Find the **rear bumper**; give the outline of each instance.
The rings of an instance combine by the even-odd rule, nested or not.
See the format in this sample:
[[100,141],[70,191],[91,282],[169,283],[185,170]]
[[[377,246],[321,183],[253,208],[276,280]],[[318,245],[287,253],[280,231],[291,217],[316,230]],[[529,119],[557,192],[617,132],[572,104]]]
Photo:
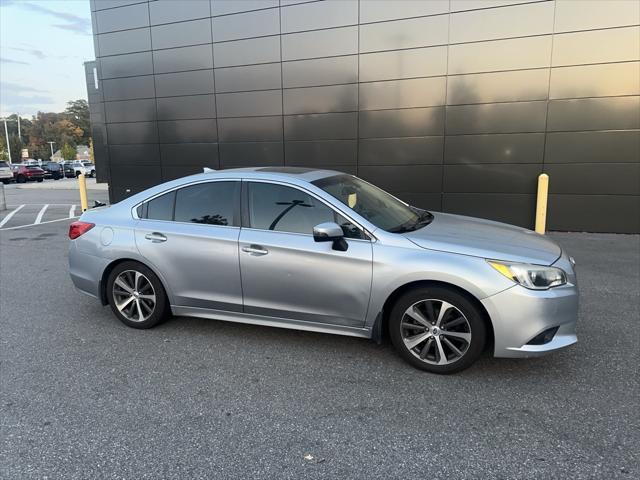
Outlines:
[[84,253],[79,251],[75,242],[71,240],[69,248],[69,271],[71,279],[75,287],[82,292],[96,298],[101,298],[100,291],[100,283],[104,270],[109,263],[108,259],[105,259]]
[[[564,348],[577,342],[576,327],[578,312],[578,291],[576,286],[569,284],[565,286],[542,291],[529,290],[518,285],[487,298],[482,301],[492,321],[494,332],[494,357],[512,357],[510,358],[540,356]],[[557,331],[548,343],[538,344],[530,343],[535,337],[548,330],[557,327]]]

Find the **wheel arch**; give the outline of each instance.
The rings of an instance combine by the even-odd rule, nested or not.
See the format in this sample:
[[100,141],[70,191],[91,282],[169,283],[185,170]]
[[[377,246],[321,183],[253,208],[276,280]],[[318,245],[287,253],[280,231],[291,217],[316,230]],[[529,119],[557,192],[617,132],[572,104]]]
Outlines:
[[493,348],[494,338],[494,332],[492,322],[488,312],[480,300],[474,295],[468,291],[454,284],[442,281],[430,280],[418,280],[406,283],[396,288],[387,298],[384,303],[381,311],[378,315],[373,330],[373,339],[380,343],[384,339],[388,339],[388,325],[390,313],[396,301],[404,294],[416,288],[439,287],[443,287],[451,289],[464,296],[476,306],[480,312],[487,328],[487,337],[484,349],[488,350]]
[[99,295],[99,299],[102,305],[108,305],[107,285],[109,276],[114,269],[120,264],[126,262],[134,262],[143,265],[151,270],[158,278],[164,289],[168,304],[171,305],[169,291],[166,283],[163,278],[155,268],[147,263],[137,258],[128,257],[126,258],[119,258],[114,260],[105,267],[99,282],[99,287],[98,291]]

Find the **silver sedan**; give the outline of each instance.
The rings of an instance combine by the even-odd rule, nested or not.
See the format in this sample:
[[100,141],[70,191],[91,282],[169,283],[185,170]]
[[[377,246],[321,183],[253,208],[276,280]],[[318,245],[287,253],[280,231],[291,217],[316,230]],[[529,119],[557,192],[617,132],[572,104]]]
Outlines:
[[69,274],[77,288],[107,304],[124,324],[136,328],[150,328],[172,314],[370,338],[378,341],[387,336],[404,359],[415,367],[435,373],[452,373],[468,367],[487,349],[497,357],[528,357],[555,351],[576,342],[578,295],[573,259],[553,241],[526,229],[485,220],[416,209],[355,176],[332,171],[299,168],[269,167],[205,172],[158,185],[107,208],[91,209],[70,226]]

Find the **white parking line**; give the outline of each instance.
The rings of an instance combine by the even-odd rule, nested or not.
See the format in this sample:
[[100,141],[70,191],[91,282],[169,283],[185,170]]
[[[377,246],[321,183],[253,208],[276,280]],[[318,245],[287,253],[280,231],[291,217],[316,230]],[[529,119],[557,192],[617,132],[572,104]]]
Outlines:
[[34,224],[40,224],[42,220],[43,216],[45,212],[49,206],[49,204],[45,204],[39,212],[35,220]]
[[69,208],[69,213],[68,218],[73,218],[75,214],[75,211],[76,205],[71,205],[70,210]]
[[0,228],[2,228],[15,214],[23,208],[24,208],[25,204],[22,204],[14,210],[8,213],[0,223]]
[[[30,224],[15,226],[13,227],[1,228],[0,231],[5,231],[19,229],[30,227],[39,226],[52,223],[63,221],[67,221],[70,219],[68,218],[60,218],[62,219],[57,219],[53,220],[45,221],[38,224]],[[74,218],[79,218],[79,216],[75,216],[77,217],[71,217]]]

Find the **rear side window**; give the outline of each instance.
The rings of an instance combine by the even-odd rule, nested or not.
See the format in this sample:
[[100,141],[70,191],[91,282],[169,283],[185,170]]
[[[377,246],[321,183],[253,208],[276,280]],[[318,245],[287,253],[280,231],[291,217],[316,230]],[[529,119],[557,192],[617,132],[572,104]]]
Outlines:
[[238,199],[237,190],[240,182],[211,182],[185,187],[176,192],[175,221],[228,226],[234,225],[235,205]]
[[0,167],[7,167],[9,166],[7,162],[1,161],[0,162]]
[[171,221],[173,218],[173,214],[175,191],[173,191],[155,198],[147,203],[146,211],[147,210],[145,218],[159,220]]

